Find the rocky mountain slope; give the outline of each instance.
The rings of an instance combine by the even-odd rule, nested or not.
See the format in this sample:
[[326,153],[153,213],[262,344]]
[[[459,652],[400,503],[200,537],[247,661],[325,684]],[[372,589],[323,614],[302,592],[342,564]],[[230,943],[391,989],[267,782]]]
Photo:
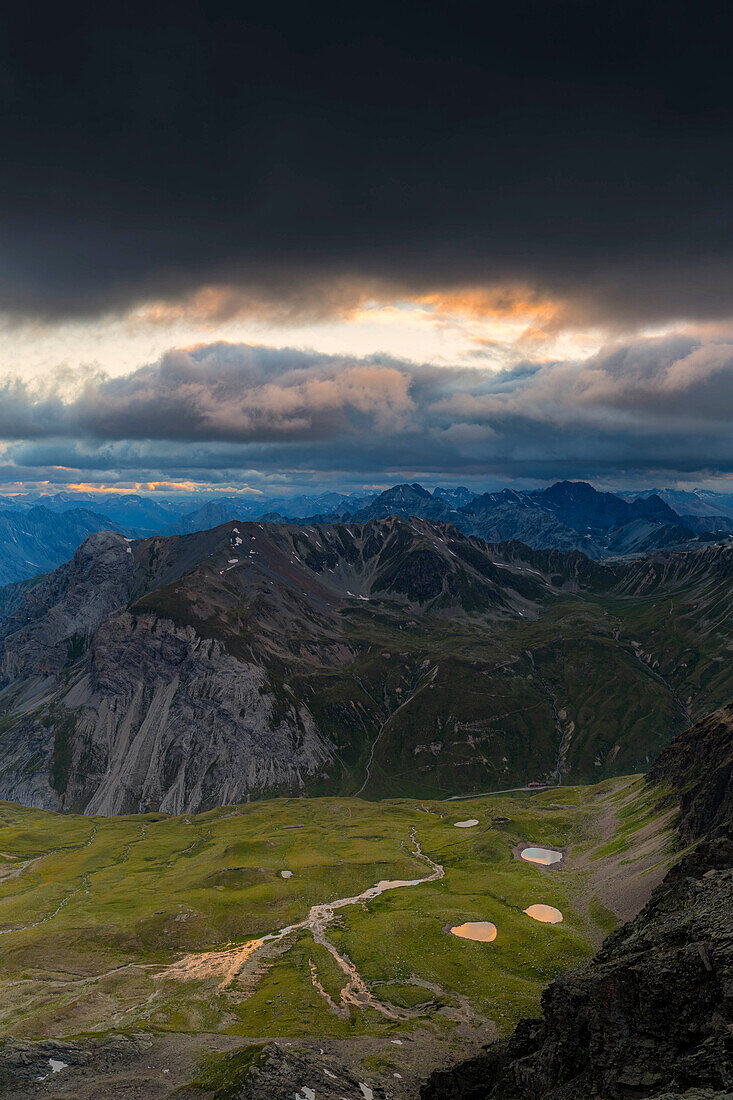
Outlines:
[[82,541],[91,533],[106,529],[121,531],[126,530],[104,515],[79,507],[59,514],[42,505],[25,510],[18,508],[0,510],[0,585],[24,580],[55,568],[70,557]]
[[363,524],[294,526],[236,522],[194,535],[133,541],[107,531],[87,539],[72,561],[25,590],[10,592],[0,627],[0,796],[41,807],[110,814],[152,809],[181,813],[273,792],[443,795],[521,785],[529,780],[573,782],[642,770],[676,731],[731,691],[729,605],[732,550],[720,548],[601,566],[578,553],[532,551],[515,543],[494,547],[444,524],[393,517]]
[[733,806],[731,778],[733,755],[733,704],[679,736],[648,773],[648,782],[666,798],[678,800],[680,844],[694,845],[672,869],[639,915],[610,935],[589,966],[557,978],[542,995],[543,1018],[522,1021],[509,1040],[490,1045],[483,1054],[452,1068],[434,1073],[421,1093],[424,1100],[584,1100],[595,1096],[607,1100],[679,1096],[730,1096],[733,1085],[731,1034],[733,1022]]
[[680,811],[677,827],[682,845],[691,844],[703,836],[725,836],[728,825],[733,821],[733,704],[702,720],[676,738],[647,774],[647,781],[651,786],[664,787],[670,791],[670,801],[676,801]]

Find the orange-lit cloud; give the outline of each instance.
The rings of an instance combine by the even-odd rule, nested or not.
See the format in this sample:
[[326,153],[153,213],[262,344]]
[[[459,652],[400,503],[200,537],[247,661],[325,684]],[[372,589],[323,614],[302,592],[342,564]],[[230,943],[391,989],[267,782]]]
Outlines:
[[[186,492],[195,492],[201,488],[201,482],[188,479],[186,480],[168,480],[124,482],[112,485],[101,482],[53,482],[47,481],[34,483],[34,487],[39,490],[48,487],[50,491],[56,492],[108,494],[126,495],[132,493],[146,493],[165,492],[169,493]],[[207,485],[207,492],[258,496],[263,496],[262,491],[248,485],[223,485],[213,486]],[[27,489],[27,483],[15,483],[20,487]]]
[[523,324],[550,334],[581,319],[572,317],[567,303],[524,287],[469,287],[457,289],[438,288],[427,293],[372,280],[345,279],[317,282],[305,287],[297,283],[291,288],[281,288],[277,294],[265,295],[259,287],[250,289],[227,285],[206,286],[179,299],[151,301],[140,306],[128,315],[131,321],[149,325],[169,326],[183,322],[205,325],[217,325],[234,320],[251,319],[277,324],[323,323],[328,321],[359,322],[367,315],[384,308],[393,309],[411,305],[419,307],[436,323],[464,320],[485,320]]
[[568,321],[568,306],[561,301],[537,294],[526,288],[497,287],[493,288],[474,287],[455,291],[440,291],[415,297],[415,301],[428,307],[439,317],[449,317],[462,316],[477,319],[489,319],[507,321],[532,322],[550,329]]
[[181,298],[173,298],[143,303],[128,314],[130,321],[148,325],[171,326],[186,322],[204,326],[214,326],[237,320],[255,320],[276,325],[297,325],[307,322],[320,323],[333,320],[351,320],[366,303],[395,297],[395,292],[367,281],[345,280],[328,280],[281,288],[269,295],[256,286],[250,288],[224,284],[204,286]]
[[376,475],[402,480],[413,471],[435,470],[465,475],[513,468],[525,476],[591,476],[599,469],[716,473],[718,477],[733,471],[730,425],[733,414],[733,337],[708,341],[690,333],[612,343],[585,360],[529,357],[502,370],[483,363],[450,367],[375,356],[359,359],[286,348],[218,343],[166,353],[159,361],[123,377],[89,376],[76,394],[10,381],[0,392],[0,475],[10,480],[47,478],[73,492],[103,491],[188,492],[204,479],[213,486],[260,485],[268,478],[323,470],[352,472],[371,481]]

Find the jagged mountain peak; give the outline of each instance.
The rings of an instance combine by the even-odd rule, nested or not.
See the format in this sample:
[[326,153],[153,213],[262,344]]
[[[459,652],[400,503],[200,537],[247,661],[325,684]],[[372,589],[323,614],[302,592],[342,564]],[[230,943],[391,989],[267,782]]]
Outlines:
[[600,491],[587,482],[561,481],[545,489],[529,493],[530,498],[541,506],[553,511],[562,522],[580,531],[584,528],[606,530],[619,526],[638,516],[644,516],[671,523],[679,523],[679,515],[655,495],[629,503],[613,493]]
[[515,598],[526,611],[525,602],[538,597],[541,586],[524,578],[500,577],[486,545],[465,536],[458,528],[421,517],[392,516],[355,523],[289,525],[252,521],[230,521],[210,531],[184,536],[148,539],[135,545],[134,554],[138,569],[134,591],[154,603],[154,592],[175,585],[179,598],[187,599],[187,589],[204,585],[246,592],[271,581],[322,608],[335,608],[350,600],[390,599],[419,605],[424,608],[452,608],[479,611],[510,609]]

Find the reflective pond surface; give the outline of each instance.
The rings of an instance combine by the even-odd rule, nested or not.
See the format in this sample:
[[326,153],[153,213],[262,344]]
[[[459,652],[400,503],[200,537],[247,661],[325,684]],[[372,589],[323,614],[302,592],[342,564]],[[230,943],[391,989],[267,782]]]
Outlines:
[[551,924],[560,923],[563,919],[561,911],[552,906],[544,904],[534,904],[524,910],[525,914],[538,921]]
[[459,821],[454,823],[455,827],[460,828],[469,828],[478,825],[478,819],[468,819],[463,821]]
[[563,857],[562,853],[551,849],[535,847],[527,847],[522,850],[520,855],[523,860],[545,866],[549,866],[561,861]]
[[495,940],[497,935],[497,928],[493,923],[486,921],[484,922],[469,922],[450,928],[451,934],[461,938],[484,942],[491,942]]

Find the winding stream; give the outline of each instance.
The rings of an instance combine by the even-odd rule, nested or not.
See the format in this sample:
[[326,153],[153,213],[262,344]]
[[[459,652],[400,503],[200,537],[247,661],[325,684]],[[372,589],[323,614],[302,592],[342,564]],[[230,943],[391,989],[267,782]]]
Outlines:
[[356,895],[313,905],[304,919],[261,937],[219,951],[188,954],[155,976],[180,980],[205,980],[216,976],[221,979],[218,988],[223,990],[235,980],[247,963],[268,945],[281,940],[294,932],[309,930],[315,941],[329,952],[346,978],[346,983],[340,993],[340,1002],[336,1003],[324,989],[311,961],[311,977],[315,989],[339,1015],[348,1015],[349,1005],[372,1008],[391,1019],[401,1019],[404,1013],[380,1002],[373,997],[353,963],[326,938],[326,929],[334,919],[337,910],[363,902],[370,901],[391,890],[416,886],[444,878],[444,868],[424,854],[416,837],[416,830],[412,827],[410,835],[415,857],[424,860],[431,868],[431,874],[423,878],[408,880],[383,880]]

